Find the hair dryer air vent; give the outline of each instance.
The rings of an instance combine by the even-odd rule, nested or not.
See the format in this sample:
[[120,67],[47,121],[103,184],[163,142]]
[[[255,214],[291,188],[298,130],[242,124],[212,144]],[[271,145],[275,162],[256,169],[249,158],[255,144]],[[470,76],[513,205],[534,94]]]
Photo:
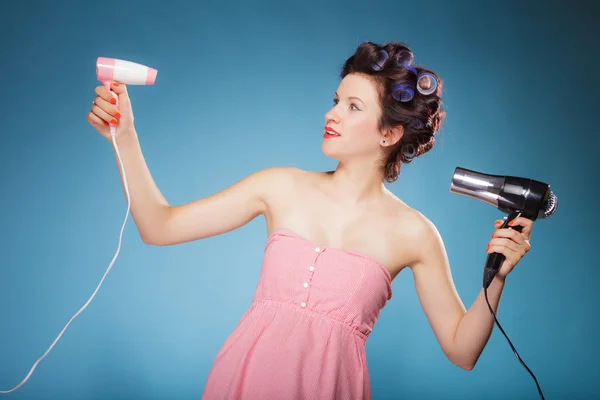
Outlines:
[[554,214],[557,208],[557,205],[558,201],[556,195],[550,190],[549,189],[547,199],[544,203],[544,205],[542,211],[543,216],[538,217],[540,218],[547,218]]

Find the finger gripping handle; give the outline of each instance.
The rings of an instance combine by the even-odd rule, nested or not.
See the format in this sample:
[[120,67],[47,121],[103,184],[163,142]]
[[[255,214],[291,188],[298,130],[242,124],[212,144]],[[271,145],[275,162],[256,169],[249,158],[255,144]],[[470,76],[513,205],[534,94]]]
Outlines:
[[[488,254],[485,265],[484,269],[483,278],[483,287],[487,289],[493,280],[506,257],[501,253],[495,253]],[[512,212],[506,219],[500,228],[501,229],[507,228],[515,230],[521,232],[523,227],[519,225],[513,226],[509,226],[508,223],[520,216],[521,212]]]
[[117,103],[116,102],[117,106],[119,103],[119,99],[117,94],[113,91],[112,92],[111,86],[112,82],[108,81],[104,81],[103,84],[108,93],[115,99]]

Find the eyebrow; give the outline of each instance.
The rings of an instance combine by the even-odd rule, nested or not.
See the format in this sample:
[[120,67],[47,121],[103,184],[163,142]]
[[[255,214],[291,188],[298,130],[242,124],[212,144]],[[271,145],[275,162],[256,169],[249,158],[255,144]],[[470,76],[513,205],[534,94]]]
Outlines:
[[[363,105],[367,106],[366,105],[363,100],[362,100],[359,98],[354,96],[351,96],[347,98],[350,99],[354,99],[360,101]],[[339,95],[336,91],[334,96],[339,97]]]

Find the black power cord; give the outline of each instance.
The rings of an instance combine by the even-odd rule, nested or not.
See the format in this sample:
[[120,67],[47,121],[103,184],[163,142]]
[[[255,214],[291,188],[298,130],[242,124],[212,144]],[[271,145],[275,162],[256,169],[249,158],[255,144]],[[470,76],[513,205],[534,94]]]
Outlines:
[[496,324],[500,330],[507,340],[516,357],[533,378],[535,382],[541,399],[544,400],[544,396],[540,386],[537,379],[533,373],[523,361],[515,348],[498,321],[494,312],[489,302],[487,291],[487,287],[484,287],[484,292],[486,301],[489,309],[494,319]]

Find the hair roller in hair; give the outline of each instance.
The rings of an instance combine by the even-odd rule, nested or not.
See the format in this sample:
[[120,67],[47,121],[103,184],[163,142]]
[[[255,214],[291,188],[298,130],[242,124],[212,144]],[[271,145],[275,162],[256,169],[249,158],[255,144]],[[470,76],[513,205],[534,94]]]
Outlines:
[[417,130],[419,130],[423,128],[424,126],[424,124],[422,120],[418,118],[413,118],[409,121],[409,125],[413,128]]
[[383,49],[378,52],[377,56],[377,60],[376,62],[372,64],[372,68],[377,71],[381,71],[384,67],[389,58],[389,53],[385,50]]
[[401,64],[398,66],[409,71],[415,75],[416,77],[417,75],[417,70],[413,66],[406,64]]
[[413,144],[404,144],[402,148],[402,152],[405,162],[410,162],[414,158],[417,156],[418,149],[416,148],[418,147]]
[[407,102],[413,99],[414,95],[414,89],[410,84],[406,83],[401,83],[394,86],[392,90],[392,97],[396,100],[402,102]]
[[398,52],[394,57],[396,62],[398,66],[407,65],[412,65],[414,58],[412,52],[406,49],[403,49]]
[[427,72],[420,74],[417,78],[417,83],[416,87],[419,92],[424,95],[429,95],[435,92],[438,85],[438,81],[436,77],[432,74]]

